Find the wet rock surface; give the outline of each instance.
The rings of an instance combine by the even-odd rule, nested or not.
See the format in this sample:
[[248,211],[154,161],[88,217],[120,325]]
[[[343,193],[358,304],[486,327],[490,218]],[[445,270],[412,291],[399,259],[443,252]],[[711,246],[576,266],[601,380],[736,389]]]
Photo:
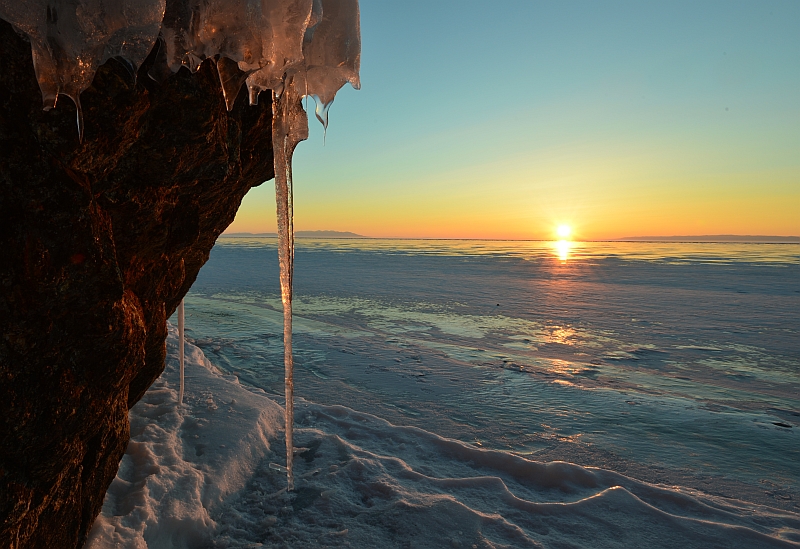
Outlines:
[[92,86],[81,95],[86,130],[82,144],[78,139],[75,107],[68,98],[60,98],[56,109],[44,112],[31,58],[30,44],[0,20],[0,404],[0,548],[80,547],[102,503],[106,489],[115,475],[129,437],[128,410],[164,370],[166,322],[195,279],[218,235],[231,223],[246,191],[272,177],[271,100],[263,94],[257,107],[248,106],[246,94],[241,92],[231,113],[226,111],[217,71],[209,59],[195,75],[184,69],[159,84],[146,76],[156,56],[152,55],[134,76],[124,62],[111,60],[99,69]]

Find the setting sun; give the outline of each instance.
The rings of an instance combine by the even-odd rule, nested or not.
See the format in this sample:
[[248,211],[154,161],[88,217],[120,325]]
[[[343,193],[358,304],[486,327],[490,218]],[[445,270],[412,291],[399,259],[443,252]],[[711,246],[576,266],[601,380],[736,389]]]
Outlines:
[[572,231],[571,227],[567,225],[559,225],[557,228],[556,232],[558,236],[559,237],[563,239],[567,238],[571,235]]

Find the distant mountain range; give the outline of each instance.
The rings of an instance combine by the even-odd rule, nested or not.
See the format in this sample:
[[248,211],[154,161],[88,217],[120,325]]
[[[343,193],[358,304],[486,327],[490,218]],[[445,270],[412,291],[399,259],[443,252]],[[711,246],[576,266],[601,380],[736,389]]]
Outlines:
[[[321,231],[294,231],[295,238],[370,238],[355,233],[343,231],[333,231],[323,230]],[[263,237],[277,237],[277,233],[224,233],[220,236],[233,238],[242,237],[246,238]]]
[[619,241],[673,242],[710,242],[727,243],[731,242],[740,243],[800,243],[800,237],[796,236],[773,236],[751,235],[693,235],[691,236],[647,236],[627,237],[614,240]]

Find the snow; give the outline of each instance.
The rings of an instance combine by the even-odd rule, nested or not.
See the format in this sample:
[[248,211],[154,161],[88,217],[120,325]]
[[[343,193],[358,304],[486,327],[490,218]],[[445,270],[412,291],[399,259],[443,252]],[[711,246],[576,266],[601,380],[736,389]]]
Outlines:
[[170,327],[166,372],[131,411],[132,439],[86,548],[91,549],[128,548],[379,547],[497,547],[685,547],[769,548],[800,546],[800,518],[799,514],[675,487],[644,483],[613,472],[561,462],[540,463],[506,452],[483,449],[412,427],[394,425],[378,417],[341,406],[324,406],[300,399],[297,403],[296,491],[286,492],[283,471],[272,460],[284,450],[279,439],[282,410],[266,393],[241,385],[236,377],[219,374],[196,346],[186,343],[186,405],[176,406],[178,378],[177,332]]
[[178,406],[179,367],[177,330],[170,325],[168,345],[169,354],[166,371],[130,411],[131,439],[117,475],[107,492],[102,512],[95,523],[86,549],[115,548],[195,548],[216,526],[211,514],[232,494],[242,489],[261,460],[271,452],[270,441],[278,432],[283,411],[273,400],[245,388],[232,376],[223,376],[207,360],[197,347],[186,344],[186,389],[184,406]]

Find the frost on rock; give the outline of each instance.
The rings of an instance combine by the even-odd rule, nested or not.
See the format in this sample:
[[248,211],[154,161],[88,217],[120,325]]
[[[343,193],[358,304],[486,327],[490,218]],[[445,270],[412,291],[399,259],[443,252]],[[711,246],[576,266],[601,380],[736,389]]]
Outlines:
[[161,61],[148,74],[157,81],[185,67],[194,72],[205,59],[215,60],[226,105],[230,111],[245,82],[253,105],[261,91],[273,90],[273,141],[279,238],[280,278],[284,314],[287,468],[288,485],[292,489],[293,428],[292,283],[294,249],[292,215],[292,154],[298,143],[308,137],[307,117],[300,99],[311,95],[316,102],[316,116],[327,129],[328,111],[339,89],[348,82],[356,89],[360,88],[360,20],[358,0],[0,0],[0,16],[30,38],[34,65],[46,109],[55,107],[59,94],[69,96],[77,106],[79,136],[84,135],[79,95],[90,85],[98,67],[112,57],[123,59],[134,76],[139,66],[157,43],[156,58]]

